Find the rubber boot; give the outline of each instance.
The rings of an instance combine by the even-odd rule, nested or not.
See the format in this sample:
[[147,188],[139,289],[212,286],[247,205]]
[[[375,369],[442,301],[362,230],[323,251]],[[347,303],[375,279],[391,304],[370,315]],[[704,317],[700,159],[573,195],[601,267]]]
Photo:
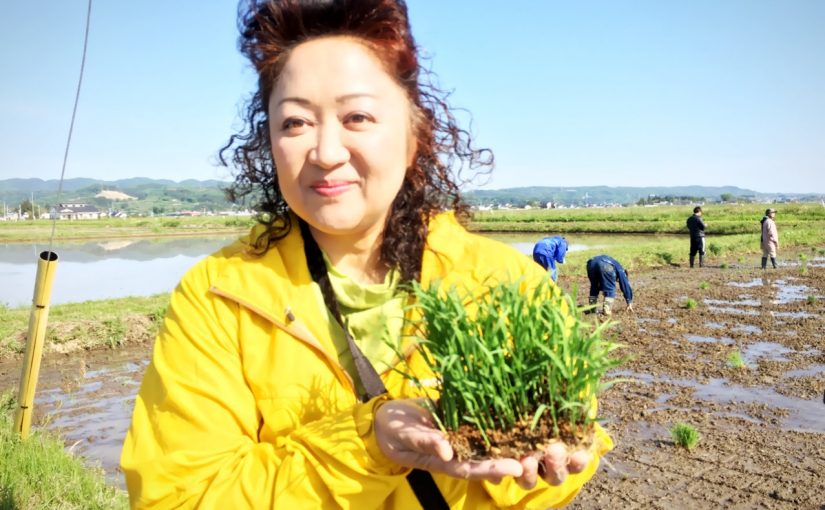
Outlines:
[[607,297],[606,296],[604,300],[603,311],[604,315],[609,316],[612,314],[612,307],[615,300],[615,298]]
[[761,269],[766,269],[767,263],[767,257],[762,257],[761,260]]
[[[592,307],[597,304],[598,300],[598,296],[589,296],[588,304]],[[591,314],[595,312],[595,308],[590,308],[584,313],[589,314]]]
[[704,256],[705,255],[701,254],[699,256],[699,267],[702,268],[704,267]]
[[694,265],[695,255],[691,256],[690,257],[689,263],[691,269],[692,267],[693,269]]
[[770,258],[773,268],[775,269],[777,268],[777,264],[775,256]]

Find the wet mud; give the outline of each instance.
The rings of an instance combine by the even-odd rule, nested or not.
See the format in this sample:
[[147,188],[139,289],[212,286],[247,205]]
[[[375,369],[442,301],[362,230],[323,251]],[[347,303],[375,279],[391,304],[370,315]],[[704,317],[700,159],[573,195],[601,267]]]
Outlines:
[[[670,268],[630,276],[634,291],[634,314],[617,305],[615,335],[634,359],[612,375],[632,380],[615,385],[602,396],[600,414],[617,446],[570,507],[576,509],[687,509],[706,508],[825,509],[825,304],[825,271],[818,267],[787,264],[774,271],[746,268]],[[668,429],[678,421],[696,426],[702,438],[691,451],[675,446]],[[744,367],[734,368],[727,359],[734,350],[740,352]],[[586,294],[589,288],[586,279],[567,281]],[[697,302],[694,309],[686,305],[689,299]]]
[[[798,265],[784,264],[776,270],[713,267],[690,269],[678,266],[632,274],[635,313],[627,313],[619,303],[613,318],[618,321],[613,333],[633,359],[612,375],[630,380],[615,385],[602,396],[600,414],[617,445],[570,507],[578,510],[651,508],[672,509],[718,508],[825,509],[825,310],[825,268],[811,263],[803,273]],[[122,475],[117,468],[120,448],[127,429],[136,391],[150,355],[150,341],[117,349],[53,354],[44,359],[35,407],[35,424],[61,433],[69,450],[104,468],[111,483],[123,487]],[[676,421],[694,425],[702,436],[697,446],[689,451],[674,445],[668,430]],[[0,389],[16,387],[20,371],[20,360],[0,361]],[[585,278],[566,278],[562,270],[561,283],[569,289],[576,285],[584,302],[589,287]],[[739,351],[745,367],[733,368],[727,360],[732,351]],[[685,306],[689,298],[697,303],[694,309]]]

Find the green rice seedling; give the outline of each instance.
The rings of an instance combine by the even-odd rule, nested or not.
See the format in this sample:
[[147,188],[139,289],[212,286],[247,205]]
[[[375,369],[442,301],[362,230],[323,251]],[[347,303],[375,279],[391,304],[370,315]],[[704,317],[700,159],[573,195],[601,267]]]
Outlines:
[[825,255],[825,249],[818,249],[817,254],[821,256]]
[[740,264],[744,264],[745,262],[745,257],[741,256],[737,258],[737,262]]
[[709,288],[710,287],[710,283],[706,281],[702,281],[704,282],[700,282],[699,287],[700,289],[705,290]]
[[683,308],[690,310],[695,309],[698,305],[697,301],[691,298],[687,298],[683,305]]
[[808,272],[808,270],[806,266],[801,266],[798,271],[800,275],[806,275]]
[[708,250],[712,255],[717,256],[722,253],[722,247],[718,244],[714,242],[710,242],[708,246]]
[[[606,322],[596,326],[581,320],[573,299],[545,280],[536,288],[526,289],[524,282],[490,284],[473,293],[453,287],[447,288],[436,282],[426,289],[417,283],[413,285],[421,320],[414,324],[420,352],[429,368],[437,376],[438,402],[429,403],[436,422],[449,436],[469,426],[480,434],[481,439],[462,456],[460,449],[455,450],[462,458],[482,458],[501,450],[502,442],[495,439],[512,432],[528,436],[533,452],[553,438],[560,438],[568,444],[585,443],[592,434],[592,425],[595,420],[595,395],[618,381],[602,382],[605,373],[625,361],[611,355],[620,345],[604,339],[604,332],[612,323]],[[421,384],[413,375],[403,374],[415,383]]]
[[727,263],[722,263],[720,266],[721,269],[727,269],[729,268],[729,264]]
[[800,253],[798,257],[800,262],[800,263],[804,264],[808,261],[808,257],[803,253]]
[[656,255],[664,264],[668,265],[672,265],[673,263],[673,254],[669,252],[663,252],[665,251],[656,253]]
[[815,304],[817,300],[817,297],[814,295],[808,295],[807,298],[807,303],[811,305]]
[[671,427],[670,432],[675,445],[683,447],[689,450],[695,447],[701,437],[696,428],[689,424],[680,422]]
[[748,367],[740,351],[737,350],[730,353],[727,358],[728,365],[732,368],[748,368]]

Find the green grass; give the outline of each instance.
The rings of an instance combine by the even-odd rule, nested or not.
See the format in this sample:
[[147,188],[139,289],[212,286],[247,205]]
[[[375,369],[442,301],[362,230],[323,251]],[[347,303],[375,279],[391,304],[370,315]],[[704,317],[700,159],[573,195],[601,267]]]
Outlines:
[[671,427],[670,431],[672,439],[676,445],[685,448],[689,450],[694,448],[698,443],[701,437],[697,429],[694,427],[686,423],[677,423]]
[[682,307],[688,310],[692,310],[696,308],[697,308],[698,304],[697,301],[691,298],[687,298],[683,304]]
[[[550,234],[565,234],[570,242],[575,242],[575,233],[636,234],[650,234],[648,242],[636,242],[610,248],[610,255],[618,260],[630,271],[647,268],[687,263],[689,243],[685,222],[691,211],[684,207],[669,206],[665,207],[635,207],[591,209],[511,210],[481,211],[475,213],[469,225],[471,230],[479,232],[533,232],[538,237]],[[759,220],[764,214],[764,204],[709,205],[705,217],[708,227],[709,248],[713,243],[714,256],[724,269],[730,267],[729,261],[734,261],[746,255],[761,253]],[[822,246],[825,242],[825,209],[819,204],[788,204],[782,206],[783,215],[779,225],[782,237],[783,248]],[[587,250],[568,252],[563,274],[585,276],[585,264],[588,259],[603,252],[604,248],[595,248]],[[661,237],[657,234],[683,234],[685,240]]]
[[736,350],[738,351],[733,351],[728,355],[727,360],[728,365],[732,368],[737,368],[735,369],[744,368],[748,368],[748,367],[740,351]]
[[15,401],[10,393],[0,394],[0,461],[0,509],[54,510],[89,509],[128,509],[128,499],[123,492],[105,484],[102,469],[85,467],[81,460],[65,451],[62,441],[48,434],[36,431],[25,441],[21,441],[13,429]]
[[[115,348],[127,343],[150,341],[155,337],[169,301],[169,294],[165,293],[147,297],[133,297],[55,305],[50,308],[46,333],[45,352],[53,351],[68,352],[77,350],[104,347]],[[0,359],[4,359],[24,352],[30,312],[30,307],[9,308],[0,304]]]
[[[250,217],[200,216],[202,217],[189,217],[109,218],[97,220],[58,221],[55,230],[55,238],[59,240],[105,239],[168,236],[204,236],[234,234],[247,231],[256,221]],[[34,220],[36,221],[0,222],[0,242],[43,242],[49,240],[52,230],[52,220]]]
[[[487,441],[486,431],[493,429],[510,430],[517,423],[530,423],[532,429],[546,412],[552,421],[555,437],[559,437],[561,424],[565,424],[577,431],[585,431],[594,420],[591,411],[595,395],[613,382],[602,383],[601,379],[608,370],[619,365],[623,360],[610,355],[619,345],[603,339],[608,322],[597,327],[568,315],[566,309],[575,315],[575,302],[545,281],[535,289],[525,291],[521,282],[499,284],[484,288],[484,295],[474,297],[455,288],[442,288],[436,283],[426,290],[415,284],[414,289],[423,320],[418,326],[421,353],[432,371],[438,376],[439,402],[433,405],[437,421],[444,430],[455,431],[463,424],[475,425]],[[405,374],[415,382],[415,377]]]

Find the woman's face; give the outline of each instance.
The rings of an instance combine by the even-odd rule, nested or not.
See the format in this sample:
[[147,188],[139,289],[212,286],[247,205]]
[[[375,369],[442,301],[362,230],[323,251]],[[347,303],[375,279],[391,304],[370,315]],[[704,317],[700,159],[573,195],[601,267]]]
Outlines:
[[317,235],[355,242],[361,239],[375,239],[382,232],[390,207],[400,188],[414,155],[415,145],[411,132],[410,104],[404,91],[387,73],[374,53],[355,39],[340,36],[317,39],[303,43],[293,49],[272,92],[269,105],[270,135],[279,186],[289,207],[309,224]]

